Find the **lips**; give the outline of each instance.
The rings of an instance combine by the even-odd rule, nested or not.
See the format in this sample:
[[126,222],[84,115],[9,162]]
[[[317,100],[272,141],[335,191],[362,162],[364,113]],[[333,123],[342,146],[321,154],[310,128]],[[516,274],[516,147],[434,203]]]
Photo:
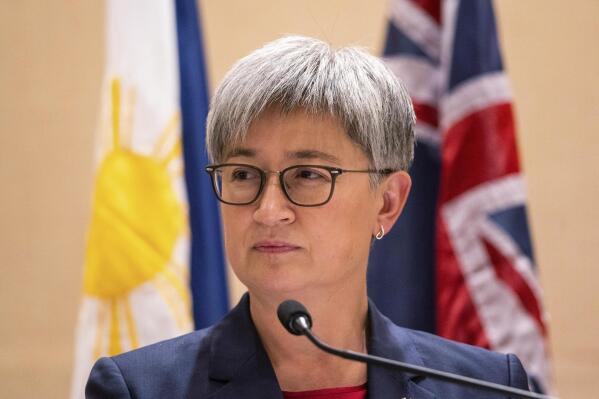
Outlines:
[[293,244],[281,241],[272,241],[261,241],[257,243],[253,246],[253,249],[260,252],[269,253],[285,253],[293,251],[299,249],[299,247]]

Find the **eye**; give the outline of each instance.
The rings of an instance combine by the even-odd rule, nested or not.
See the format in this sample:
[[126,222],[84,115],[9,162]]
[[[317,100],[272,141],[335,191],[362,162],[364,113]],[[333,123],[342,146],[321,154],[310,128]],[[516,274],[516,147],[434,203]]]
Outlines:
[[238,167],[231,171],[230,180],[240,182],[248,181],[260,178],[259,173],[251,168],[245,167]]
[[325,170],[320,168],[301,167],[296,170],[294,174],[296,179],[303,181],[309,181],[313,182],[324,181],[330,181],[329,173]]

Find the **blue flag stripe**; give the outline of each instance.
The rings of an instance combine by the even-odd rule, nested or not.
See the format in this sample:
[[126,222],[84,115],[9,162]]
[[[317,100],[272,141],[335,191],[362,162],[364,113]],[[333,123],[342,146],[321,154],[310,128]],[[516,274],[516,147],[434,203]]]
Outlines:
[[440,163],[439,146],[425,142],[419,142],[415,149],[415,159],[410,171],[413,181],[413,187],[403,212],[396,225],[383,240],[375,242],[370,257],[368,275],[368,293],[380,310],[398,325],[434,333],[436,328],[435,273],[435,228],[436,206],[440,175]]
[[387,38],[383,52],[383,55],[390,56],[399,54],[406,55],[410,55],[421,58],[427,59],[432,64],[436,64],[438,63],[424,51],[400,29],[398,29],[391,21],[388,25]]
[[507,233],[512,237],[514,243],[517,244],[521,252],[531,260],[532,266],[536,268],[531,237],[528,226],[528,220],[526,207],[523,205],[522,205],[507,209],[490,214],[489,217]]
[[208,162],[205,146],[205,122],[209,108],[208,91],[201,33],[198,20],[198,13],[195,0],[176,0],[177,33],[179,53],[180,88],[185,174],[189,204],[189,215],[191,234],[191,284],[194,319],[196,328],[202,328],[219,321],[229,308],[219,211],[208,178],[202,170]]
[[494,14],[492,4],[487,0],[477,0],[475,1],[461,1],[458,10],[455,30],[453,52],[449,83],[449,91],[466,80],[485,73],[500,71],[503,69],[497,34]]

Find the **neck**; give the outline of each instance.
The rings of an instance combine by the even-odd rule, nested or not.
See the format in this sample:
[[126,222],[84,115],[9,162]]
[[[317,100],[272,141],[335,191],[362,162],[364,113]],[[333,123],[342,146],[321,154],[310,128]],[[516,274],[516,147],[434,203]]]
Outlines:
[[250,307],[252,318],[276,373],[279,384],[283,390],[295,391],[334,387],[362,385],[366,380],[366,365],[332,356],[315,347],[306,337],[292,335],[284,329],[277,318],[276,311],[279,304],[286,299],[294,299],[304,304],[310,312],[313,322],[313,331],[320,338],[333,346],[366,353],[366,336],[365,332],[368,306],[365,284],[361,284],[354,290],[338,290],[338,294],[311,292],[292,293],[287,296],[274,294],[266,295],[250,292]]

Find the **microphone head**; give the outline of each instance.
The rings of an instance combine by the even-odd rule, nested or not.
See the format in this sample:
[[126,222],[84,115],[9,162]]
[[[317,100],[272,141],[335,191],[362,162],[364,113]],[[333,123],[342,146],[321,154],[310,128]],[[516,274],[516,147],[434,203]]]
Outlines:
[[294,300],[287,300],[278,305],[277,313],[279,320],[286,330],[292,334],[297,335],[303,335],[303,330],[296,325],[297,318],[303,317],[307,323],[309,328],[311,328],[312,324],[311,316],[305,307],[300,303]]

